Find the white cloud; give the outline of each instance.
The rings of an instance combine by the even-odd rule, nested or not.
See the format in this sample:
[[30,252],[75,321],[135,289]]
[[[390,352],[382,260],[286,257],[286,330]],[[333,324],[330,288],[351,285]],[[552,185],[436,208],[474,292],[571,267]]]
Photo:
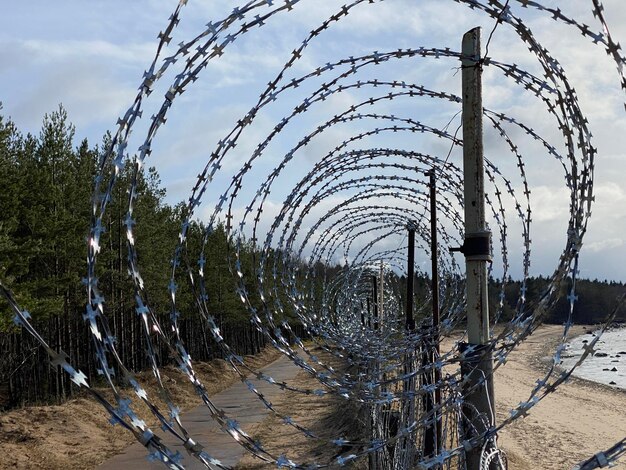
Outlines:
[[[4,64],[3,73],[14,80],[11,86],[17,91],[4,98],[5,112],[15,120],[21,128],[32,131],[38,128],[44,114],[54,110],[60,102],[68,110],[70,119],[80,127],[101,126],[96,141],[114,124],[116,119],[132,102],[140,77],[141,70],[147,65],[153,47],[151,43],[118,45],[104,41],[55,41],[26,40],[5,42],[1,46],[5,56],[0,62]],[[137,76],[131,80],[128,76],[123,76],[126,70]],[[14,56],[20,59],[13,61]]]
[[17,120],[24,120],[29,123],[40,122],[44,113],[54,110],[58,103],[62,103],[68,111],[70,118],[75,124],[82,126],[94,123],[109,125],[114,123],[113,116],[121,115],[128,103],[132,102],[135,92],[132,87],[122,85],[104,73],[104,68],[95,64],[92,68],[88,69],[81,67],[75,69],[73,65],[67,64],[63,67],[47,71],[47,81],[39,83],[32,88],[29,95],[13,104],[18,108],[12,116]]
[[[570,191],[565,187],[561,187],[557,188],[545,186],[533,187],[531,198],[532,217],[534,222],[566,222],[569,218],[569,205]],[[565,234],[566,225],[563,232]]]
[[86,62],[117,61],[128,63],[133,63],[137,61],[146,62],[153,56],[156,49],[155,44],[151,42],[123,44],[117,44],[103,40],[90,40],[86,41],[76,40],[46,41],[38,40],[26,40],[21,42],[9,43],[4,43],[2,47],[8,47],[27,58],[30,63],[41,65],[48,63],[52,63],[69,58],[82,59]]
[[608,250],[615,250],[613,249],[624,247],[626,243],[625,243],[624,239],[616,238],[612,238],[610,239],[606,239],[599,241],[590,243],[586,245],[585,249],[590,251],[593,253],[597,253]]

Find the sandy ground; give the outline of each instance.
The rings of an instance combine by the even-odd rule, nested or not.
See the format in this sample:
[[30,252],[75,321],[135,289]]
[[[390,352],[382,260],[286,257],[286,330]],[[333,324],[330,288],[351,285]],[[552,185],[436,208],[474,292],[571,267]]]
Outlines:
[[[272,403],[281,412],[291,417],[293,421],[314,433],[317,439],[311,438],[289,426],[284,425],[281,419],[271,415],[262,422],[247,429],[248,434],[263,443],[264,447],[275,455],[285,454],[296,463],[315,463],[325,464],[345,450],[329,442],[339,436],[349,439],[356,439],[358,430],[363,429],[366,423],[359,423],[357,417],[358,411],[356,407],[346,400],[332,395],[319,396],[302,394],[297,392],[286,392]],[[266,464],[248,453],[237,466],[235,470],[255,470],[276,468],[275,464]],[[290,385],[303,390],[320,388],[319,382],[304,371],[300,371]],[[342,366],[333,356],[318,348],[314,348],[315,355],[322,361],[338,370],[342,370]],[[355,470],[367,469],[367,465],[362,460],[348,467]]]
[[[509,468],[513,470],[539,469],[552,470],[570,469],[576,464],[611,446],[626,435],[626,392],[580,379],[572,378],[534,407],[528,416],[515,422],[500,433],[499,445],[511,453],[513,464]],[[552,353],[558,337],[562,332],[562,326],[543,326],[528,339],[519,349],[512,353],[508,362],[496,372],[495,387],[498,420],[503,419],[511,408],[528,399],[536,380],[544,376],[540,373],[546,370],[546,363],[541,360]],[[626,470],[626,461],[621,460],[614,469]],[[583,327],[577,327],[576,333],[583,334]]]
[[[102,407],[88,395],[84,394],[59,406],[33,406],[0,414],[0,469],[44,469],[49,470],[72,469],[92,469],[108,458],[119,453],[136,440],[131,434],[118,426],[110,426],[108,416]],[[205,385],[210,395],[220,392],[239,380],[237,375],[224,360],[215,360],[208,363],[196,363],[194,368]],[[163,367],[162,372],[164,384],[170,390],[176,404],[184,411],[202,403],[190,382],[181,372],[172,367]],[[139,381],[165,414],[167,409],[157,397],[155,380],[149,371],[138,374]],[[258,368],[275,360],[280,354],[272,349],[267,349],[258,355],[244,358],[252,368]],[[151,427],[157,427],[156,418],[134,398],[135,410]]]
[[[519,419],[499,433],[499,444],[507,453],[510,470],[556,470],[571,469],[574,465],[611,446],[626,435],[626,392],[576,378],[572,378],[532,409],[527,417]],[[551,357],[562,331],[561,326],[543,326],[509,357],[509,361],[496,372],[495,388],[498,420],[502,420],[509,415],[509,410],[528,399],[536,380],[543,378],[547,368],[547,358]],[[353,410],[344,409],[345,404],[335,399],[312,397],[289,393],[275,405],[283,412],[293,416],[296,421],[312,429],[322,437],[336,437],[348,426],[355,426],[342,418]],[[269,418],[250,431],[277,454],[286,453],[300,462],[326,462],[338,453],[337,447],[299,436],[275,418]],[[248,455],[241,463],[237,470],[272,468]],[[316,387],[314,380],[302,373],[297,376],[297,387]],[[574,327],[573,336],[584,333],[583,327]],[[626,470],[626,462],[622,461],[612,468]]]
[[[604,450],[626,435],[626,392],[574,378],[533,408],[528,416],[501,431],[498,444],[508,452],[510,470],[567,469],[599,451]],[[88,398],[81,397],[64,405],[31,407],[0,415],[0,468],[85,469],[94,467],[108,457],[118,453],[134,439],[118,427],[110,426],[101,407]],[[344,435],[348,438],[360,424],[354,420],[355,412],[343,399],[286,392],[274,404],[277,408],[317,434],[323,439],[312,441],[272,416],[248,431],[278,454],[288,452],[289,456],[302,461],[324,461],[337,454],[339,449],[327,442],[329,437]],[[509,357],[509,361],[497,371],[495,385],[498,419],[502,420],[511,408],[527,400],[536,380],[543,377],[546,365],[544,358],[552,353],[562,327],[543,326]],[[238,380],[222,361],[197,366],[209,390],[214,394]],[[180,374],[165,368],[166,382],[184,409],[199,403],[197,397]],[[303,388],[319,388],[314,380],[302,371],[293,384]],[[248,456],[239,464],[241,469],[271,468]],[[257,367],[272,360],[270,353],[254,360]],[[626,462],[622,461],[612,468],[626,470]],[[583,333],[582,327],[575,332]]]

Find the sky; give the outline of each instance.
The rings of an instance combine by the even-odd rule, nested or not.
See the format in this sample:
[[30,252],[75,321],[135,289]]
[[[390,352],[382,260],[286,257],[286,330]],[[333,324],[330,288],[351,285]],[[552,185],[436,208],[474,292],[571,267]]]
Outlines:
[[[0,98],[3,116],[10,117],[22,131],[38,134],[44,114],[54,111],[61,102],[75,125],[77,137],[97,144],[108,129],[114,132],[117,119],[130,107],[155,52],[158,36],[178,2],[173,0],[103,1],[0,0],[3,12],[0,31]],[[341,8],[339,2],[328,0],[302,0],[288,12],[282,12],[230,44],[225,54],[204,69],[196,82],[176,101],[157,136],[148,165],[157,167],[171,204],[187,198],[198,174],[219,142],[246,113],[309,32]],[[598,150],[595,171],[595,202],[581,257],[581,277],[626,281],[626,142],[625,97],[614,64],[599,47],[573,29],[553,21],[548,14],[525,9],[512,0],[512,8],[564,68],[579,97]],[[388,0],[356,7],[349,15],[313,41],[289,74],[295,78],[341,58],[404,48],[435,47],[458,50],[462,34],[475,26],[482,26],[484,37],[493,29],[494,21],[450,0]],[[533,212],[531,274],[551,274],[566,242],[569,195],[560,165],[537,143],[513,127],[507,128],[525,159]],[[370,88],[337,93],[293,119],[279,137],[273,140],[244,179],[244,188],[235,203],[235,214],[240,216],[262,182],[301,138],[334,115],[368,98],[389,92]],[[207,218],[232,177],[283,117],[323,82],[314,78],[311,84],[286,93],[278,102],[269,104],[246,130],[210,186],[198,215]],[[484,80],[484,106],[525,123],[562,151],[564,139],[542,103],[493,68],[486,68]],[[336,126],[313,139],[281,173],[264,208],[261,230],[269,228],[289,190],[328,152],[348,137],[377,125],[364,119]],[[450,59],[409,58],[362,70],[358,78],[403,81],[460,95],[459,64]],[[422,97],[383,101],[362,111],[412,118],[433,127],[457,129],[459,105]],[[206,29],[206,24],[224,18],[239,3],[222,0],[207,1],[189,0],[164,56],[175,53],[180,42],[189,40]],[[396,147],[446,158],[450,144],[429,134],[386,133],[362,140],[365,147]],[[498,27],[489,45],[489,56],[501,62],[516,63],[541,76],[537,62],[507,25]],[[523,188],[514,160],[501,138],[485,125],[485,154],[510,181],[517,192]],[[521,224],[515,220],[514,201],[504,200],[508,215],[511,274],[515,277],[521,273]],[[600,32],[600,24],[592,17],[590,0],[542,1]],[[605,11],[614,40],[626,44],[626,4],[621,0],[605,0]],[[303,226],[341,204],[351,194],[338,192],[316,204]],[[144,118],[156,113],[175,72],[161,81],[145,105]],[[147,129],[146,118],[134,130],[129,149],[137,150]],[[378,249],[396,249],[404,241],[402,233],[379,242]],[[411,201],[380,197],[377,203],[411,208]],[[427,250],[418,248],[417,262],[427,271]],[[460,166],[461,152],[455,148],[448,159]],[[361,175],[375,176],[375,170],[363,169]]]

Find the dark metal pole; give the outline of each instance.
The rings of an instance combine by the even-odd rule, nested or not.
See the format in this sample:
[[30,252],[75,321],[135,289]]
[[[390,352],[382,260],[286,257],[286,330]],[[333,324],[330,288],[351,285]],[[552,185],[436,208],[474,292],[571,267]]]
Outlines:
[[[432,282],[431,286],[432,296],[433,330],[433,362],[439,359],[440,353],[440,344],[439,331],[440,321],[439,288],[438,261],[437,213],[436,184],[436,175],[434,169],[427,173],[429,177],[430,199],[431,244],[431,274]],[[441,448],[442,428],[441,417],[437,415],[435,430],[435,449],[437,454]],[[438,386],[435,390],[435,406],[441,406],[441,390]],[[441,378],[441,371],[435,367],[434,372],[434,378],[435,384],[440,382]]]
[[436,194],[436,178],[435,171],[433,170],[428,173],[430,180],[430,208],[431,230],[431,266],[432,288],[432,307],[433,319],[434,339],[435,343],[434,345],[437,355],[440,353],[439,338],[438,332],[440,322],[439,289],[438,262],[438,256],[437,217]]
[[[432,338],[431,342],[424,341],[422,356],[423,366],[433,365],[440,355],[439,336],[439,292],[437,234],[436,180],[435,170],[431,170],[425,174],[429,177],[430,199],[431,243],[431,280],[432,302],[432,330],[424,329],[424,338]],[[429,456],[438,454],[441,448],[442,425],[440,415],[435,415],[433,424],[425,429],[424,454]],[[433,394],[426,394],[424,404],[424,411],[428,414],[441,405],[441,389],[436,387]],[[441,378],[441,371],[435,368],[424,374],[424,382],[429,385],[437,384]]]
[[[430,332],[428,325],[423,325],[420,329],[423,336],[421,353],[422,366],[425,370],[422,375],[422,381],[425,386],[430,386],[434,383],[432,371],[425,368],[433,363],[433,359],[432,348],[429,339]],[[437,448],[436,429],[436,424],[428,424],[424,430],[424,445],[423,454],[427,457],[435,456]],[[425,392],[423,399],[423,406],[424,414],[428,415],[432,413],[434,405],[434,398],[432,392]]]
[[367,300],[367,326],[371,328],[371,306],[370,304],[371,300],[369,296],[368,296],[366,300]]
[[[408,225],[407,276],[406,281],[407,283],[405,327],[409,335],[415,331],[414,307],[414,290],[415,238],[415,226],[411,221]],[[414,371],[415,352],[411,350],[406,352],[404,360],[404,372],[408,375]],[[415,392],[415,377],[404,380],[404,389],[406,393]]]
[[413,314],[414,306],[414,264],[415,242],[415,228],[411,225],[408,229],[408,251],[407,274],[407,288],[406,311],[406,329],[412,332],[415,328],[415,322]]

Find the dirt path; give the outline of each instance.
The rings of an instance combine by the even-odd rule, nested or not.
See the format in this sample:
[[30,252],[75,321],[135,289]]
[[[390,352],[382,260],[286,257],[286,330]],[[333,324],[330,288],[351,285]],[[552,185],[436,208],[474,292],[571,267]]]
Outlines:
[[[230,436],[222,431],[217,423],[213,420],[205,406],[199,406],[181,415],[181,420],[195,441],[204,446],[208,454],[229,466],[237,464],[247,451]],[[269,412],[262,402],[250,392],[244,383],[239,382],[210,398],[216,407],[225,411],[229,418],[237,421],[246,432],[254,425],[265,419]],[[129,468],[136,470],[159,470],[163,468],[162,463],[148,461],[145,447],[136,442],[121,454],[107,461],[98,470],[115,470]],[[290,360],[283,356],[276,361],[261,369],[265,374],[274,378],[277,382],[290,381],[301,370]],[[183,458],[180,463],[188,470],[207,469],[204,465],[189,455],[179,441],[169,435],[165,435],[163,441],[171,450],[180,452]],[[249,379],[270,403],[284,393],[280,388],[255,378]]]

